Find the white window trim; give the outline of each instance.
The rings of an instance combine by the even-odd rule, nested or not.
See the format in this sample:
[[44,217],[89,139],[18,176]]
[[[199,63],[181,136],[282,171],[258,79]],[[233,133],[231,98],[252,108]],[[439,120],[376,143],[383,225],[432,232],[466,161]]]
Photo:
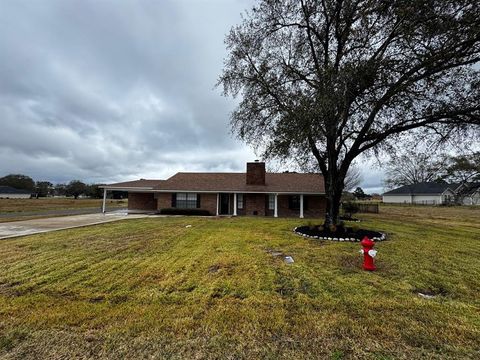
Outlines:
[[[190,209],[197,208],[198,194],[196,193],[191,193],[179,192],[177,193],[176,194],[176,208],[183,208]],[[188,202],[192,202],[195,201],[195,205],[193,207],[191,206],[187,206]],[[183,207],[179,206],[179,202],[184,202],[186,206]],[[179,199],[179,196],[184,197],[184,199]]]

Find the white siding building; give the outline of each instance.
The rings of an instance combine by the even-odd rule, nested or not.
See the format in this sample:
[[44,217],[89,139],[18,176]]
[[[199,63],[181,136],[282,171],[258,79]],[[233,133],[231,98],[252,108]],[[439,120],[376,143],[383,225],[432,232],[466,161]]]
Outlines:
[[480,205],[480,183],[468,183],[462,185],[459,190],[459,194],[460,202],[464,205]]
[[417,183],[419,184],[406,185],[383,194],[383,203],[398,203],[413,204],[436,205],[445,204],[453,202],[455,193],[452,189],[454,187],[446,183]]
[[0,186],[0,198],[7,199],[27,199],[31,197],[31,192],[26,190],[21,190],[17,189],[7,186]]

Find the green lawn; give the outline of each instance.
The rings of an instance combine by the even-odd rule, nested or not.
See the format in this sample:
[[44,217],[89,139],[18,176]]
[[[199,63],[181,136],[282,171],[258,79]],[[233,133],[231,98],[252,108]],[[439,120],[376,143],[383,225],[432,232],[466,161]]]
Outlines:
[[[31,199],[0,199],[0,223],[56,216],[68,215],[68,213],[62,214],[61,213],[55,214],[55,212],[68,212],[68,210],[96,209],[100,211],[103,199],[85,199],[63,198],[33,198]],[[106,204],[107,209],[124,208],[128,207],[128,200],[107,199]]]
[[[101,208],[103,199],[85,199],[63,198],[32,198],[30,199],[0,199],[0,214],[30,212],[39,212],[55,210],[64,210],[88,208]],[[127,200],[121,200],[107,199],[107,207],[127,207]]]
[[[293,234],[291,229],[300,224],[308,224],[309,220],[250,218],[153,218],[127,221],[0,241],[0,358],[34,359],[43,358],[174,358],[289,359],[308,358],[345,359],[480,358],[480,210],[463,208],[394,207],[382,206],[380,214],[357,215],[366,220],[360,226],[387,231],[390,240],[378,244],[377,273],[362,272],[359,244],[307,240]],[[269,253],[272,248],[294,257],[296,263],[289,265]],[[425,299],[417,295],[419,291],[439,293],[434,299]]]

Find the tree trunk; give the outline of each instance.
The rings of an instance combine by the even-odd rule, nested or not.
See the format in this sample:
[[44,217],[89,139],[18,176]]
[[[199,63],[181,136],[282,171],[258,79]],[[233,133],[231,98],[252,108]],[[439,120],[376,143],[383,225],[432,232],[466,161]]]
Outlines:
[[334,163],[332,162],[329,167],[325,174],[323,174],[325,183],[326,198],[327,202],[324,226],[337,225],[339,224],[339,217],[342,194],[343,194],[345,177],[348,170],[345,161],[340,168],[337,168],[336,160]]
[[339,221],[340,202],[344,186],[344,180],[346,175],[346,171],[344,171],[343,166],[339,168],[338,163],[338,153],[335,145],[336,141],[335,134],[327,138],[327,166],[320,166],[324,177],[327,203],[324,226],[337,225]]
[[345,186],[345,180],[349,168],[354,157],[349,156],[343,159],[340,167],[338,164],[338,153],[335,147],[335,135],[330,138],[327,138],[327,157],[321,155],[313,141],[310,142],[311,149],[318,163],[319,168],[324,178],[324,183],[327,203],[326,208],[324,226],[337,225],[339,222],[339,217],[342,194]]
[[339,222],[339,216],[341,200],[342,192],[343,190],[341,186],[339,186],[338,180],[334,180],[334,183],[331,185],[326,187],[326,198],[327,202],[324,226],[337,225]]

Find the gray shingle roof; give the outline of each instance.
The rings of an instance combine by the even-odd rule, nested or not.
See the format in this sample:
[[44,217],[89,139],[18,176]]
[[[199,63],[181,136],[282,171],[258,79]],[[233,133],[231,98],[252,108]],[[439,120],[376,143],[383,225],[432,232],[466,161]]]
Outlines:
[[265,173],[265,185],[246,185],[246,173],[190,173],[180,172],[155,187],[155,190],[161,190],[165,191],[169,190],[202,191],[247,192],[290,192],[321,193],[325,192],[323,176],[311,173]]
[[325,193],[324,180],[320,174],[300,173],[266,173],[265,185],[246,185],[246,173],[192,173],[180,172],[166,180],[140,180],[106,185],[101,187],[109,189],[121,188],[132,189],[162,191],[198,191],[249,192],[260,192],[271,193],[275,192],[298,193],[317,193],[321,194]]
[[463,188],[461,188],[460,193],[465,196],[470,196],[480,191],[480,182],[476,182],[474,183],[470,183],[466,184],[465,183]]
[[412,195],[421,194],[441,194],[449,188],[452,189],[452,185],[445,183],[428,182],[419,183],[410,185],[405,185],[401,187],[392,190],[384,193],[383,195],[409,195],[414,194]]
[[114,188],[131,188],[152,189],[160,184],[166,180],[154,180],[138,179],[140,180],[136,180],[130,181],[117,183],[106,185],[98,186],[101,188],[113,189]]

